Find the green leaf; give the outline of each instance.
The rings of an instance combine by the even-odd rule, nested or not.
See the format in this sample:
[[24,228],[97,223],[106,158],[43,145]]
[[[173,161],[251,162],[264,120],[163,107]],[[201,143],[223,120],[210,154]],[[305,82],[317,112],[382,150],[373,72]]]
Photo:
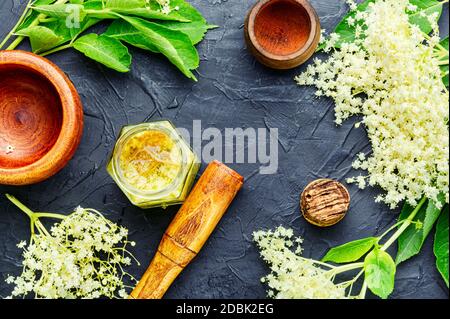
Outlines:
[[424,33],[429,34],[432,30],[432,26],[428,19],[433,13],[438,13],[436,22],[438,21],[442,13],[443,6],[441,1],[437,0],[410,0],[410,3],[418,7],[417,11],[409,14],[409,21],[414,24],[418,26]]
[[159,52],[166,56],[179,70],[189,78],[196,80],[196,78],[190,70],[197,68],[199,64],[199,58],[198,53],[192,44],[188,36],[181,32],[176,30],[172,30],[161,25],[138,18],[123,16],[120,17],[136,29],[141,32],[141,35],[146,38],[146,42],[150,42],[157,50]]
[[71,30],[67,28],[64,20],[56,20],[54,21],[45,23],[41,23],[40,25],[52,30],[56,35],[60,37],[60,41],[56,43],[54,43],[53,47],[50,48],[46,48],[46,50],[52,49],[54,47],[61,45],[61,44],[71,40],[72,38]]
[[102,19],[116,19],[118,18],[117,14],[121,14],[131,16],[135,16],[147,19],[158,20],[188,22],[190,20],[181,16],[177,11],[173,11],[169,14],[163,14],[160,10],[145,6],[146,2],[139,0],[128,1],[124,0],[111,0],[106,3],[105,7],[103,7],[102,2],[98,0],[94,0],[85,3],[85,13],[91,17]]
[[77,12],[79,13],[79,18],[82,22],[86,14],[84,10],[84,6],[79,4],[54,4],[50,5],[45,5],[33,6],[32,9],[47,16],[61,19],[65,19],[70,16]]
[[101,21],[98,19],[87,18],[80,22],[79,28],[74,27],[72,28],[68,28],[64,20],[58,20],[50,22],[42,23],[40,24],[50,29],[57,35],[61,37],[61,41],[55,44],[52,48],[48,48],[47,50],[51,49],[54,47],[61,45],[70,41],[77,37],[86,30]]
[[[413,221],[422,224],[422,227],[418,229],[416,224],[411,224],[401,235],[398,240],[398,250],[396,260],[397,265],[416,255],[420,252],[425,241],[432,229],[440,214],[441,209],[438,209],[433,201],[428,201],[428,205],[423,205],[415,217]],[[399,221],[404,220],[410,215],[414,208],[407,204],[406,203],[399,217]],[[445,202],[444,195],[440,195],[439,200],[442,204]]]
[[[40,13],[36,11],[30,10],[30,11],[25,19],[22,23],[17,29],[16,32],[26,28],[30,26],[36,19],[40,14]],[[37,0],[32,4],[37,5],[47,5],[52,3],[56,1],[57,0]]]
[[126,46],[123,45],[119,40],[111,38],[105,35],[89,34],[80,38],[74,42],[74,48],[83,53],[88,57],[102,64],[119,72],[128,72],[131,64],[131,57]]
[[146,0],[106,0],[105,5],[106,8],[141,8],[146,6]]
[[105,35],[125,42],[138,48],[150,51],[154,53],[159,53],[158,49],[153,45],[152,40],[145,36],[141,32],[125,21],[121,20],[115,20],[109,27],[106,32]]
[[152,10],[148,8],[132,8],[128,9],[124,8],[125,9],[117,8],[110,8],[111,12],[127,15],[135,16],[147,19],[158,20],[177,21],[184,22],[188,22],[189,20],[181,16],[175,12],[169,14],[165,14],[161,12]]
[[396,270],[396,266],[390,255],[384,251],[377,248],[375,249],[366,256],[364,263],[365,281],[369,289],[376,295],[383,299],[387,299],[389,295],[393,292],[394,288],[394,283]]
[[363,256],[371,249],[372,249],[379,239],[374,237],[370,237],[368,238],[362,239],[350,242],[340,246],[332,248],[325,256],[322,260],[324,262],[347,263],[352,262],[359,260]]
[[103,1],[101,0],[90,0],[83,3],[83,5],[85,10],[101,10],[104,8]]
[[52,30],[46,27],[42,26],[33,26],[21,30],[16,33],[17,35],[29,37],[33,53],[37,53],[45,51],[53,47],[62,41],[64,39],[58,35]]
[[434,253],[436,257],[436,265],[438,270],[441,274],[448,288],[449,284],[449,206],[447,205],[443,210],[436,227],[436,231],[434,245]]
[[199,11],[187,2],[183,0],[171,0],[171,6],[180,8],[177,12],[180,16],[191,22],[181,23],[173,21],[165,21],[160,23],[173,30],[178,30],[188,35],[194,45],[198,43],[203,39],[205,35],[208,30],[215,27],[208,24],[205,19]]
[[98,19],[86,18],[79,22],[79,24],[73,24],[73,26],[69,28],[67,22],[66,24],[66,19],[54,18],[53,17],[53,21],[45,22],[41,22],[39,25],[47,28],[53,31],[56,35],[60,37],[60,41],[53,43],[53,45],[45,49],[46,51],[54,48],[61,45],[73,40],[89,28],[101,21]]
[[441,57],[440,60],[440,61],[444,61],[448,62],[446,64],[441,66],[441,70],[443,78],[443,82],[446,87],[450,86],[449,85],[449,63],[448,65],[449,59],[449,38],[447,35],[447,37],[443,39],[440,43],[441,46],[445,49],[446,49],[446,54]]

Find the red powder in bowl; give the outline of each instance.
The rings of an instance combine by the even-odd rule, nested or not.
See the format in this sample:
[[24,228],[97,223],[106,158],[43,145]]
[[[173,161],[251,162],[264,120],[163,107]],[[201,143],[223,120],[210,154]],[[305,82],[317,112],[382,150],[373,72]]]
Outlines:
[[293,0],[281,0],[277,1],[270,1],[260,10],[255,19],[254,26],[254,31],[256,39],[263,49],[275,55],[289,55],[301,49],[306,43],[309,37],[311,29],[311,22],[308,14],[304,8]]

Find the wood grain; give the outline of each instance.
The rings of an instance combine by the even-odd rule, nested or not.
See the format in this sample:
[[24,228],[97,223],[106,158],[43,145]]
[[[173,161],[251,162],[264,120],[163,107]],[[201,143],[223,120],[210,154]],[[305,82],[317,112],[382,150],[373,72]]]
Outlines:
[[312,56],[316,49],[320,40],[321,27],[319,18],[313,7],[305,0],[259,0],[252,8],[247,15],[244,27],[244,30],[247,47],[259,62],[271,68],[283,70],[294,68],[304,63]]
[[28,52],[20,51],[0,51],[0,184],[15,185],[22,185],[33,184],[49,178],[62,169],[72,157],[80,142],[83,128],[83,114],[81,101],[75,88],[66,75],[55,65],[48,60]]
[[334,225],[344,218],[349,208],[350,202],[350,195],[347,189],[342,184],[337,181],[329,179],[319,179],[309,184],[302,193],[300,205],[303,215],[308,222],[317,226],[326,227]]
[[135,299],[157,299],[162,298],[167,290],[178,275],[196,256],[210,236],[243,184],[243,177],[220,162],[214,161],[207,168],[183,205],[166,231],[161,242],[156,255],[149,267],[130,296]]

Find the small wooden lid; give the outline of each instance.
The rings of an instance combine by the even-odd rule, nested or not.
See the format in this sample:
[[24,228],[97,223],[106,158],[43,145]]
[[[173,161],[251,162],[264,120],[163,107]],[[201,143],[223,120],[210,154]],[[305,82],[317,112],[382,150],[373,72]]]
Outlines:
[[321,227],[326,227],[334,225],[344,218],[350,206],[350,195],[346,187],[337,181],[329,179],[320,179],[308,184],[301,196],[300,207],[304,218],[311,224]]
[[317,14],[312,6],[305,0],[261,0],[252,7],[247,16],[245,23],[245,37],[248,48],[258,61],[271,68],[278,69],[289,69],[297,67],[307,61],[314,53],[318,45],[320,38],[320,22]]

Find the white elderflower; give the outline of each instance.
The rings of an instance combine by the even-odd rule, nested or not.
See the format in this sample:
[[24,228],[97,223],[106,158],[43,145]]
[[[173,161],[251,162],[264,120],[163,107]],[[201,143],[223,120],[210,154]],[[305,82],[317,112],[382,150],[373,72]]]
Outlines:
[[409,3],[407,6],[407,10],[410,12],[416,12],[418,9],[417,5],[416,5]]
[[324,50],[325,52],[329,52],[336,44],[339,40],[340,38],[339,34],[335,33],[331,33],[328,39],[325,43],[325,47]]
[[435,33],[430,36],[424,34],[417,26],[410,24],[407,12],[414,9],[407,0],[378,0],[370,4],[370,9],[366,12],[357,12],[355,16],[359,29],[355,43],[350,44],[342,43],[340,50],[332,51],[331,56],[325,61],[315,60],[305,73],[296,78],[299,85],[315,85],[319,92],[318,97],[323,95],[334,99],[336,122],[339,126],[345,120],[354,115],[363,115],[362,123],[365,127],[373,149],[370,155],[357,158],[353,164],[353,168],[367,171],[368,175],[349,179],[363,188],[368,185],[381,187],[385,193],[377,197],[377,201],[383,202],[394,208],[404,200],[414,206],[423,195],[437,202],[438,194],[444,194],[448,204],[449,182],[449,130],[448,126],[449,110],[448,106],[449,94],[442,81],[439,57],[439,38],[436,14],[428,17]]
[[[300,256],[302,251],[301,246],[302,242],[302,238],[294,238],[293,230],[281,226],[273,231],[258,231],[253,234],[254,240],[260,249],[260,253],[263,259],[270,265],[271,273],[261,280],[269,286],[268,297],[280,299],[341,299],[346,298],[346,286],[335,284],[333,280],[336,274],[319,266],[320,262],[304,258]],[[293,252],[294,243],[298,246]]]
[[346,2],[349,7],[351,11],[353,11],[357,9],[357,3],[353,0],[346,0]]
[[[123,271],[122,267],[131,264],[131,258],[125,254],[132,256],[126,249],[128,231],[105,218],[98,211],[79,207],[69,216],[41,213],[34,213],[28,210],[13,197],[7,197],[26,213],[31,219],[32,229],[37,231],[33,234],[27,248],[25,242],[19,242],[18,247],[23,249],[23,273],[17,277],[8,276],[6,282],[15,286],[10,297],[24,297],[32,294],[38,298],[98,298],[102,296],[112,298],[126,296],[124,292],[125,286],[122,280],[125,276],[133,278]],[[60,219],[60,223],[54,224],[49,233],[38,219],[46,217]]]
[[26,241],[22,241],[18,243],[17,246],[20,250],[21,249],[26,248],[24,247],[28,244],[27,243]]
[[[160,11],[164,14],[170,14],[172,10],[170,6],[170,0],[156,0],[156,1],[160,6]],[[179,7],[178,9],[174,8],[176,9],[174,10],[179,10]]]

